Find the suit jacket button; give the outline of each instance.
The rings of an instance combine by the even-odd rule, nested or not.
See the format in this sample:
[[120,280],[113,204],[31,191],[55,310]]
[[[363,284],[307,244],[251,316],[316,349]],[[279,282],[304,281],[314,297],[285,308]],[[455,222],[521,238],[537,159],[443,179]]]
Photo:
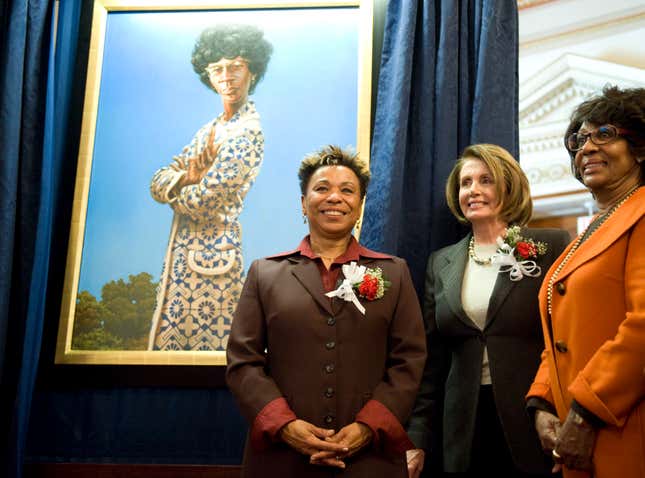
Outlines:
[[336,321],[337,320],[333,317],[328,317],[327,320],[327,325],[331,326],[335,325]]
[[324,417],[324,422],[327,424],[331,424],[334,420],[334,416],[329,414]]
[[330,341],[326,343],[325,346],[328,350],[331,350],[335,348],[335,344],[336,345],[334,341]]
[[332,387],[328,387],[325,391],[324,395],[325,395],[326,398],[332,398],[334,395],[334,390]]
[[556,350],[562,353],[566,353],[568,351],[568,347],[565,341],[556,341],[555,346]]
[[562,282],[558,282],[556,285],[556,289],[559,294],[561,295],[565,295],[566,291],[566,287],[564,283]]
[[333,373],[335,369],[335,368],[334,364],[326,364],[324,368],[326,373]]

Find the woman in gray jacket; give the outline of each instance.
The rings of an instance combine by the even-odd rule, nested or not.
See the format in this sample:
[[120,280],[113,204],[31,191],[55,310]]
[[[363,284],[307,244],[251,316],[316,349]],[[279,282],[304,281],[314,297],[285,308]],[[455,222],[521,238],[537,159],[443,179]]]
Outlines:
[[483,472],[504,473],[508,476],[550,476],[551,459],[542,452],[539,440],[525,411],[524,398],[539,364],[543,343],[537,298],[544,272],[569,242],[568,232],[559,230],[523,228],[533,213],[528,181],[515,159],[504,149],[496,145],[478,144],[465,149],[448,178],[446,192],[448,206],[460,222],[470,224],[472,231],[460,241],[433,253],[428,260],[425,293],[424,316],[427,339],[428,357],[420,390],[407,430],[417,449],[408,452],[409,476],[417,478],[424,467],[467,476],[482,476]]

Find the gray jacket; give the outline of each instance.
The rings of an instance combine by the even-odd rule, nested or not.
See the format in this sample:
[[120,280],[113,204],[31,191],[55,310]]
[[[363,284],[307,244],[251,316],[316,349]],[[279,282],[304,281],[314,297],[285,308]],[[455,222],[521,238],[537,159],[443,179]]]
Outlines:
[[450,472],[465,472],[470,461],[480,383],[483,352],[487,346],[494,397],[499,417],[516,467],[528,473],[549,473],[550,461],[543,453],[534,427],[525,411],[525,396],[537,370],[544,345],[538,305],[538,294],[543,278],[550,266],[571,240],[567,231],[552,229],[522,229],[522,236],[547,243],[549,250],[536,261],[542,271],[539,277],[525,277],[518,281],[511,281],[508,273],[499,273],[491,297],[484,330],[480,330],[464,312],[461,302],[461,290],[468,254],[469,235],[457,243],[436,251],[429,258],[426,277],[424,310],[428,355],[421,386],[407,430],[415,445],[426,450],[426,462],[443,459],[443,470]]

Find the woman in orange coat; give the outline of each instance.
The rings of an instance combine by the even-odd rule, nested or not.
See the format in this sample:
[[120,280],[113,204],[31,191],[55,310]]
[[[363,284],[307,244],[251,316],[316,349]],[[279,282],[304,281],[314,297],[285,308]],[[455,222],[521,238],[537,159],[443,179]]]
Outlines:
[[645,310],[645,188],[641,187],[645,180],[645,89],[620,89],[613,87],[579,105],[573,113],[565,137],[565,144],[570,154],[573,173],[592,192],[599,210],[589,226],[562,254],[546,275],[540,293],[542,323],[546,346],[541,365],[527,396],[527,406],[535,412],[535,425],[545,450],[551,450],[556,469],[562,467],[564,477],[625,478],[645,477]]

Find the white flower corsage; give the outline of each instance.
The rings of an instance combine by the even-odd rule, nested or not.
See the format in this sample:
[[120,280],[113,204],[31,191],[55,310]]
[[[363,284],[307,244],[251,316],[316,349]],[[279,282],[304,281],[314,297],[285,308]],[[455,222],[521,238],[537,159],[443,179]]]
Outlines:
[[520,281],[524,276],[535,277],[539,277],[541,273],[541,269],[532,258],[536,259],[541,255],[545,254],[547,250],[547,245],[539,241],[535,242],[532,238],[525,238],[521,235],[519,226],[512,226],[507,229],[504,238],[497,238],[498,247],[497,251],[491,258],[493,263],[500,264],[500,273],[509,272],[511,281]]

